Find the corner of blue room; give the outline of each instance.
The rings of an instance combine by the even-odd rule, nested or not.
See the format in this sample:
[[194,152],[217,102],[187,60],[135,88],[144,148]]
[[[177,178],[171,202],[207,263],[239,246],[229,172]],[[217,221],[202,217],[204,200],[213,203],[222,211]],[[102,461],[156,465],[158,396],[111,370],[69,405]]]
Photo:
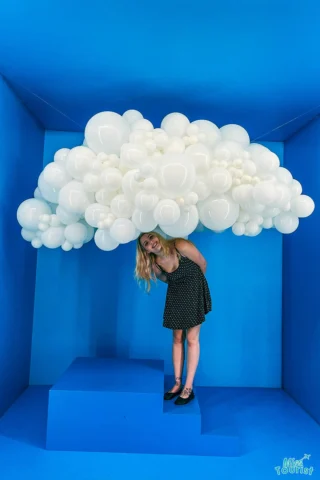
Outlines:
[[[143,359],[163,359],[165,363],[165,373],[171,376],[171,332],[161,326],[166,287],[160,282],[153,286],[149,294],[134,280],[135,254],[135,242],[131,242],[111,252],[102,252],[92,243],[79,250],[68,252],[57,250],[41,249],[38,253],[30,378],[30,385],[52,385],[77,357],[113,357]],[[202,328],[201,335],[201,358],[195,382],[199,386],[221,386],[281,388],[282,355],[281,351],[282,333],[282,236],[275,231],[266,231],[256,238],[237,238],[228,231],[219,235],[207,230],[200,233],[194,233],[189,237],[206,257],[208,262],[207,277],[212,292],[213,308]],[[83,144],[83,134],[75,132],[45,131],[43,166],[50,162],[58,148],[69,148]],[[283,142],[266,142],[265,145],[283,159]]]

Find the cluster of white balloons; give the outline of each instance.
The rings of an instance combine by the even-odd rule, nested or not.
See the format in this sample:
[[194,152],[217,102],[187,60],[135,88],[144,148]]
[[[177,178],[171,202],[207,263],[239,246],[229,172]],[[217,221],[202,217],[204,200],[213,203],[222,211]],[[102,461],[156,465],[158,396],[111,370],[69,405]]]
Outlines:
[[257,236],[264,229],[276,228],[279,232],[287,234],[294,232],[299,224],[299,218],[308,216],[314,211],[314,202],[309,196],[303,195],[301,185],[287,169],[280,167],[279,157],[261,144],[250,144],[249,134],[239,125],[226,125],[219,129],[215,124],[206,120],[190,121],[181,113],[171,113],[164,118],[160,128],[156,128],[136,110],[129,110],[122,115],[112,112],[101,112],[90,119],[86,127],[84,144],[71,149],[63,148],[57,151],[52,162],[48,164],[40,175],[34,197],[23,202],[18,208],[17,217],[22,229],[22,237],[36,247],[61,248],[66,251],[79,247],[93,239],[99,248],[108,251],[137,238],[140,233],[158,229],[169,237],[187,237],[195,230],[200,231],[205,227],[219,233],[231,227],[235,235]]

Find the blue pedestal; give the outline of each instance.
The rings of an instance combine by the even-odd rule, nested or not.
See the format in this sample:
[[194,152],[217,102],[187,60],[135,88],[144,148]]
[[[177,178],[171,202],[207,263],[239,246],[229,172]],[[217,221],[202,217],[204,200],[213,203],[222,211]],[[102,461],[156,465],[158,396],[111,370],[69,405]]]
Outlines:
[[204,426],[197,397],[189,405],[177,406],[171,401],[163,401],[165,384],[163,361],[153,360],[119,359],[113,358],[80,358],[75,360],[49,393],[49,399],[47,433],[47,448],[53,450],[102,451],[136,453],[155,453],[201,455],[213,455],[234,456],[239,454],[239,437],[233,432],[212,430],[208,433]]

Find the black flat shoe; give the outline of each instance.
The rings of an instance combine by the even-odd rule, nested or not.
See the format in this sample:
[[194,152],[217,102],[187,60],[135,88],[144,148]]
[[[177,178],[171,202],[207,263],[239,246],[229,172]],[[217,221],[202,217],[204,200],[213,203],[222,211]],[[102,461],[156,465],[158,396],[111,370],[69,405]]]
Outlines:
[[184,397],[179,396],[174,403],[177,405],[185,405],[187,404],[195,398],[195,394],[194,393],[192,389],[188,397],[186,398],[182,398]]
[[164,400],[171,400],[177,396],[180,395],[183,390],[183,387],[182,387],[176,392],[170,392],[170,391],[165,393],[164,396]]

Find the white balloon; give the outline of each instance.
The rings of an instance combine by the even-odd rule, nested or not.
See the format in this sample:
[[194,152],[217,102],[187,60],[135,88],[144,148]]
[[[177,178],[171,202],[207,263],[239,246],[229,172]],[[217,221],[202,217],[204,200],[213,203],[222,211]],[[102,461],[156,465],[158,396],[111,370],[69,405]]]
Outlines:
[[65,227],[63,226],[60,226],[56,227],[50,227],[43,232],[41,236],[41,239],[44,246],[51,249],[57,248],[61,246],[64,242],[65,241],[65,237],[64,233],[65,231]]
[[21,231],[22,238],[27,241],[30,242],[37,236],[37,232],[35,231],[33,231],[22,228]]
[[70,150],[67,159],[66,165],[66,169],[69,175],[78,180],[82,180],[85,174],[88,173],[96,157],[93,151],[86,147],[82,146],[78,146]]
[[185,149],[185,144],[183,140],[181,138],[177,137],[171,137],[166,145],[163,150],[165,154],[180,154],[184,153]]
[[101,112],[92,117],[87,124],[85,130],[85,138],[88,145],[95,153],[103,152],[109,154],[120,154],[120,149],[122,144],[128,141],[130,132],[130,127],[128,122],[123,117],[116,113],[107,111],[108,112]]
[[160,225],[161,229],[167,234],[172,237],[185,237],[191,234],[196,228],[198,224],[199,220],[199,215],[198,210],[196,206],[192,206],[187,210],[182,210],[179,218],[177,222],[172,225]]
[[62,223],[66,225],[70,224],[75,223],[80,219],[81,214],[77,214],[71,213],[69,212],[59,205],[60,206],[57,207],[56,214],[61,223]]
[[296,215],[297,217],[304,218],[309,216],[313,213],[315,206],[314,201],[309,196],[305,195],[299,195],[291,200],[291,209],[292,213]]
[[253,188],[255,188],[251,185],[243,184],[245,185],[240,185],[233,188],[232,193],[232,197],[235,202],[240,203],[244,203],[250,201],[252,198]]
[[293,180],[290,186],[290,187],[292,198],[299,196],[302,192],[302,188],[301,183],[294,179]]
[[259,226],[256,222],[252,221],[249,221],[246,225],[245,229],[247,234],[253,235],[257,234],[259,231]]
[[232,226],[236,221],[239,215],[239,204],[235,203],[230,196],[224,194],[219,196],[212,195],[202,202],[199,202],[198,205],[199,213],[201,222],[208,228],[212,230],[224,230]]
[[121,166],[130,169],[139,168],[142,164],[147,158],[147,150],[145,146],[140,144],[127,143],[122,145],[120,154]]
[[77,222],[77,223],[66,226],[64,231],[65,239],[74,245],[78,244],[82,244],[86,238],[87,234],[87,230],[84,224],[83,223]]
[[292,175],[286,168],[280,167],[279,167],[276,172],[276,176],[278,180],[279,181],[287,185],[289,185],[291,184],[293,179]]
[[[157,192],[158,187],[159,183],[158,182],[155,178],[151,177],[144,180],[142,185],[143,189],[147,191],[148,193]],[[139,192],[138,193],[139,195]]]
[[159,200],[159,196],[154,193],[150,193],[143,190],[141,190],[137,195],[135,199],[135,205],[137,209],[145,212],[153,210],[157,204]]
[[122,244],[128,243],[128,242],[132,241],[135,236],[136,232],[135,226],[132,221],[126,218],[117,218],[114,222],[110,229],[110,235],[113,239]]
[[274,219],[274,225],[277,230],[281,233],[286,234],[290,234],[294,232],[298,227],[299,223],[299,220],[297,216],[290,212],[285,212],[287,213],[281,213],[277,216]]
[[162,121],[161,125],[161,129],[163,129],[169,136],[180,137],[184,136],[188,127],[190,123],[189,119],[184,115],[180,113],[172,113],[165,116]]
[[62,244],[61,248],[63,248],[61,249],[67,252],[72,250],[73,246],[72,243],[71,243],[67,241],[66,241]]
[[123,117],[130,125],[139,120],[143,119],[143,116],[139,111],[131,109],[132,110],[126,110],[128,111],[124,112]]
[[239,143],[231,141],[222,141],[217,144],[213,150],[213,158],[222,161],[232,162],[233,160],[241,158],[243,152],[243,148]]
[[157,222],[154,218],[153,213],[152,211],[142,211],[138,209],[135,209],[132,216],[132,221],[136,227],[141,232],[148,232],[153,231],[156,227],[157,226]]
[[271,207],[267,207],[262,213],[261,215],[266,218],[269,217],[273,218],[274,217],[276,216],[280,213],[280,209],[279,208]]
[[211,163],[211,153],[208,147],[201,143],[196,144],[188,146],[185,152],[189,157],[193,164],[197,173],[200,174],[205,174],[209,171]]
[[269,182],[262,182],[254,186],[252,193],[253,199],[258,203],[262,204],[263,205],[268,205],[272,203],[277,199],[278,193],[276,189],[275,185]]
[[220,128],[221,136],[223,141],[235,141],[242,145],[243,147],[247,147],[250,143],[250,139],[248,134],[246,130],[242,127],[238,125],[233,124],[229,124],[224,126]]
[[119,193],[116,191],[112,191],[105,189],[101,189],[95,194],[95,198],[97,202],[103,205],[110,206],[112,199]]
[[40,191],[39,187],[37,187],[34,191],[34,198],[42,200],[44,200],[44,199]]
[[220,193],[224,193],[228,191],[232,185],[232,177],[228,170],[221,168],[219,168],[215,167],[217,168],[212,168],[208,173],[208,183],[212,191],[213,192],[218,194]]
[[31,241],[32,246],[37,249],[41,248],[43,244],[42,243],[41,239],[37,237],[35,238]]
[[31,198],[21,203],[17,210],[17,218],[18,222],[22,228],[33,231],[37,231],[40,218],[41,215],[46,214],[51,215],[51,210],[45,201],[37,199]]
[[85,219],[88,224],[92,227],[93,227],[97,228],[100,221],[105,219],[110,211],[110,209],[108,206],[102,205],[98,203],[93,203],[86,208],[85,215]]
[[265,218],[262,224],[263,228],[266,229],[271,229],[273,226],[273,221],[271,217],[266,217],[268,218]]
[[54,203],[58,203],[59,189],[54,188],[50,185],[44,180],[44,173],[42,172],[39,177],[38,182],[38,187],[40,191],[42,196],[46,201]]
[[70,150],[69,148],[62,148],[57,151],[54,156],[54,162],[64,167],[66,166],[67,159],[69,154]]
[[129,202],[125,195],[121,194],[113,198],[111,204],[111,210],[114,215],[119,218],[130,218],[132,215],[134,208],[133,204]]
[[96,244],[98,248],[104,251],[111,251],[115,249],[119,246],[119,243],[110,236],[110,232],[107,230],[102,230],[98,229],[95,233],[94,239]]
[[175,198],[187,194],[192,188],[195,182],[196,178],[195,170],[194,166],[187,156],[183,155],[168,154],[163,156],[160,161],[159,170],[157,176],[159,183],[159,187],[163,193],[163,196],[170,198]]
[[258,147],[254,147],[250,145],[247,150],[251,153],[252,159],[256,165],[258,172],[263,173],[268,173],[275,172],[279,168],[280,162],[279,157],[275,154],[265,147],[260,145]]
[[244,160],[242,164],[242,168],[244,173],[250,176],[254,176],[256,174],[257,168],[255,164],[252,160],[247,159],[245,160]]
[[176,223],[180,216],[180,208],[174,200],[169,199],[165,199],[159,201],[154,210],[154,218],[157,224],[164,226],[172,225]]
[[203,133],[205,134],[205,138],[200,141],[211,148],[215,146],[220,140],[221,142],[221,133],[219,129],[215,124],[210,121],[204,120],[198,120],[193,122],[192,122],[189,128],[192,126],[196,126],[198,127],[198,131],[199,133]]
[[102,186],[100,182],[99,176],[95,174],[89,172],[84,175],[83,182],[83,186],[85,191],[94,193],[98,191],[101,187]]
[[71,213],[83,214],[88,206],[93,202],[93,194],[84,191],[83,184],[77,181],[71,181],[59,191],[59,205]]
[[57,162],[52,162],[47,165],[43,171],[43,177],[45,182],[50,186],[56,189],[60,189],[70,181],[73,179],[67,172],[64,166],[56,163]]
[[233,233],[237,236],[241,236],[244,235],[246,228],[245,229],[245,224],[240,222],[237,222],[233,224],[232,229]]
[[271,206],[280,208],[281,209],[285,207],[287,205],[291,198],[291,193],[290,189],[287,185],[283,184],[277,184],[275,187],[277,192],[277,196],[276,201],[272,202]]
[[123,192],[128,199],[134,203],[135,197],[140,190],[140,184],[136,181],[135,176],[140,171],[136,169],[133,169],[128,172],[123,176],[122,183],[122,188]]
[[143,118],[144,119],[137,120],[133,123],[131,124],[131,128],[132,132],[137,131],[152,132],[154,127],[153,128],[153,124],[148,120]]
[[210,189],[207,183],[203,178],[199,177],[198,178],[193,187],[193,191],[198,195],[198,199],[201,201],[202,201],[209,197],[211,193]]
[[82,223],[86,228],[86,236],[83,243],[87,243],[91,241],[93,239],[95,232],[94,228],[87,223],[84,219],[79,220],[79,223]]
[[157,147],[160,148],[164,148],[167,144],[169,140],[168,134],[163,130],[161,129],[154,129],[153,134],[153,139],[156,144]]
[[250,219],[250,215],[246,212],[242,210],[240,210],[239,215],[237,221],[239,223],[247,223]]

